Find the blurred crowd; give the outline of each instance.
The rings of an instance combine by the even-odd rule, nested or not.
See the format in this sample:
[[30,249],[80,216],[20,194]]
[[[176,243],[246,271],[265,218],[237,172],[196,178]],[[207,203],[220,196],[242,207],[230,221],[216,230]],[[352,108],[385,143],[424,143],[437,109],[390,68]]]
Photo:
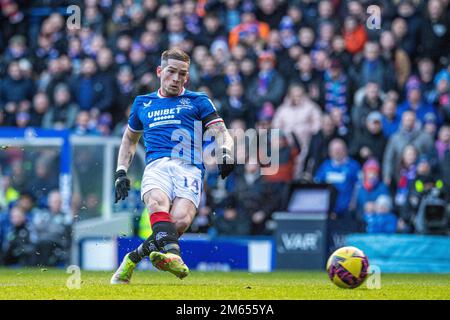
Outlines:
[[[208,93],[230,129],[280,129],[280,171],[274,175],[261,175],[261,165],[242,165],[226,180],[217,179],[216,168],[211,166],[206,173],[205,195],[191,231],[224,234],[270,234],[272,212],[285,208],[290,184],[294,182],[327,183],[333,186],[333,202],[329,217],[336,220],[349,218],[363,222],[365,232],[428,232],[420,217],[428,211],[423,200],[429,199],[436,216],[450,194],[450,6],[448,0],[258,0],[185,0],[88,0],[82,1],[0,0],[2,32],[0,38],[0,126],[66,128],[76,135],[93,136],[121,136],[126,126],[130,107],[135,96],[157,90],[159,83],[155,73],[162,50],[174,47],[181,48],[191,55],[190,79],[187,88]],[[29,222],[31,236],[36,226],[18,202],[9,212],[10,226]],[[81,8],[80,25],[76,27],[65,7],[76,4]],[[380,6],[380,19],[368,19],[367,8],[370,4]],[[12,189],[23,192],[14,180],[14,171],[9,164],[2,171],[10,177]],[[52,211],[48,198],[46,205]]]

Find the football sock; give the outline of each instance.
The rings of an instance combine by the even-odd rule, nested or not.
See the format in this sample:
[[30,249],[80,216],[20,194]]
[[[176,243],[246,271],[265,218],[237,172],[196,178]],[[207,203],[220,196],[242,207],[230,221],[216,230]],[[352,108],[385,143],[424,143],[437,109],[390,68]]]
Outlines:
[[137,248],[129,254],[129,257],[131,261],[137,264],[138,263],[145,257],[150,255],[150,253],[154,251],[158,251],[158,248],[155,240],[154,233],[152,233],[152,235],[147,239]]
[[150,217],[153,233],[155,236],[155,241],[158,248],[163,251],[172,253],[180,256],[180,249],[178,240],[179,236],[174,224],[171,219],[170,213],[164,212],[154,212]]

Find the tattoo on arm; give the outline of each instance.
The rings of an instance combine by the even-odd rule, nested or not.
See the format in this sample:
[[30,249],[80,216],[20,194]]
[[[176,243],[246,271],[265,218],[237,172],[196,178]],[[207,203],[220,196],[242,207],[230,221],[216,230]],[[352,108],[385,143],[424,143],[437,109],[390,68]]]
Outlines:
[[217,142],[217,146],[220,148],[224,148],[228,150],[232,153],[234,148],[234,142],[225,125],[224,122],[218,122],[212,124],[207,128],[208,134],[215,137],[215,141]]

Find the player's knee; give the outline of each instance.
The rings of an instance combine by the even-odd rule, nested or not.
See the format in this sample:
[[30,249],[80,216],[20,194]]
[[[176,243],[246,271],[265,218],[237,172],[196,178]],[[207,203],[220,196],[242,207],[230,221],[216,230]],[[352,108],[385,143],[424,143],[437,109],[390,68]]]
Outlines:
[[151,213],[163,211],[168,211],[169,205],[168,201],[161,195],[157,193],[149,193],[144,196],[145,203],[148,210]]
[[189,227],[192,221],[191,217],[188,215],[184,215],[184,216],[177,218],[177,220],[175,222],[175,226],[177,230],[178,233],[181,234],[185,232]]

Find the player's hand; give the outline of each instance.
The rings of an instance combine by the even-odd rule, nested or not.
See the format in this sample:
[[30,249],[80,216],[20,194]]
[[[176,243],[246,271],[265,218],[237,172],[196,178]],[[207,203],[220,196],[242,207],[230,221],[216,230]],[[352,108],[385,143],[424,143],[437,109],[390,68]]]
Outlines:
[[223,148],[222,155],[222,162],[218,164],[219,171],[222,179],[224,179],[234,170],[235,166],[234,160],[233,159],[228,150],[224,149]]
[[128,192],[130,189],[130,180],[127,176],[125,170],[118,170],[115,174],[114,179],[115,177],[115,202],[116,204],[119,200],[123,200],[128,196]]

